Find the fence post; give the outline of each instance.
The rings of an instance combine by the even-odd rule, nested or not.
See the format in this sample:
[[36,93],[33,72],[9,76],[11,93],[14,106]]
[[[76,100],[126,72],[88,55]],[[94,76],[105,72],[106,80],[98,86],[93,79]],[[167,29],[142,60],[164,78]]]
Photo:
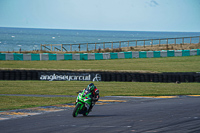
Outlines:
[[175,42],[175,46],[176,44],[176,37],[175,40],[174,39]]
[[61,44],[61,51],[63,51],[63,44]]
[[159,40],[159,47],[160,45],[160,38]]
[[199,44],[200,42],[200,35],[199,37]]
[[136,49],[137,47],[137,39],[136,41]]
[[168,51],[168,37],[167,39],[167,47],[166,45]]
[[167,39],[167,46],[168,44],[168,37]]
[[113,51],[113,41],[112,43],[112,46],[111,47]]
[[151,39],[151,48],[153,45],[153,39]]
[[78,47],[79,49],[80,52],[80,43]]
[[88,50],[88,42],[87,44],[87,52]]
[[128,40],[127,49],[129,48],[129,42]]
[[105,51],[105,41],[103,44],[103,48]]
[[72,44],[70,44],[70,51],[72,51]]

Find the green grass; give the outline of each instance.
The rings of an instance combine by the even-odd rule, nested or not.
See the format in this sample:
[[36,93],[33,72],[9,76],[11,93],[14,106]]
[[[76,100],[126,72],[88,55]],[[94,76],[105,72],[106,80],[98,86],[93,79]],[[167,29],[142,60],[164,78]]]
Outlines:
[[[73,60],[65,61],[0,61],[0,69],[64,69],[77,70],[81,69],[94,70],[115,70],[147,72],[200,72],[200,56],[190,56],[188,57],[179,57],[157,58],[128,59],[102,60],[93,60],[77,61]],[[171,83],[158,83],[124,82],[94,82],[100,91],[100,96],[114,96],[118,95],[131,96],[148,96],[171,95],[200,95],[199,83],[183,83],[179,84]],[[77,91],[81,90],[91,82],[67,81],[0,81],[0,94],[28,94],[51,95],[76,95]],[[0,110],[4,110],[11,109],[31,107],[46,105],[51,105],[70,102],[75,101],[75,98],[66,98],[58,97],[54,98],[32,97],[1,96],[0,97]]]
[[74,98],[66,97],[68,98],[58,97],[33,97],[17,96],[0,96],[0,110],[6,110],[15,109],[26,108],[42,106],[52,105],[56,104],[60,104],[74,102]]
[[98,70],[120,70],[137,71],[142,72],[140,71],[149,72],[199,72],[200,70],[200,56],[189,56],[187,57],[177,57],[157,58],[149,58],[129,59],[125,59],[105,60],[84,60],[76,61],[78,60],[57,61],[0,61],[0,68],[13,69],[17,69],[21,68],[26,69],[68,69],[75,70],[79,69]]
[[[199,83],[183,83],[179,84],[171,83],[163,83],[143,82],[94,82],[98,89],[100,90],[101,96],[110,96],[123,95],[138,96],[159,95],[183,95],[196,94],[200,94]],[[86,81],[33,81],[0,81],[0,90],[1,94],[29,94],[50,95],[77,95],[76,92],[85,88],[90,82]]]
[[[121,95],[126,96],[150,96],[171,95],[200,95],[199,83],[183,83],[179,84],[171,83],[156,83],[128,82],[94,82],[100,92],[100,96],[117,96]],[[0,81],[0,94],[28,94],[51,95],[72,95],[77,96],[76,92],[86,87],[90,82],[84,81],[86,82],[80,81]],[[58,97],[54,98],[30,97],[26,97],[4,96],[0,96],[0,110],[31,107],[34,106],[50,105],[73,102],[75,101],[75,98],[68,98]]]

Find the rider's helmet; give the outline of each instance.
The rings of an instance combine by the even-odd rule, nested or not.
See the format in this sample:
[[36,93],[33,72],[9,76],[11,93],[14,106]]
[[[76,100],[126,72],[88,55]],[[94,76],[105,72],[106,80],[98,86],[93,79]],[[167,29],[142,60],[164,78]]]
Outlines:
[[87,88],[91,91],[93,91],[95,88],[94,84],[92,83],[90,83]]

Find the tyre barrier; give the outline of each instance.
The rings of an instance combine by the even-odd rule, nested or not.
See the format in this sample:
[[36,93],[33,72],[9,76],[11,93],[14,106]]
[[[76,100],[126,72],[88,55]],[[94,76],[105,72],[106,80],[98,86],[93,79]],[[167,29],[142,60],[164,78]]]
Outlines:
[[38,80],[38,76],[37,72],[39,71],[33,70],[29,71],[31,70],[0,70],[0,80]]
[[90,72],[70,71],[65,71],[45,70],[0,70],[0,80],[46,80],[50,81],[57,80],[61,80],[66,81],[66,80],[70,81],[74,80],[85,81],[105,81],[110,82],[108,81],[125,82],[163,82],[167,83],[178,82],[200,82],[200,72],[177,72],[169,73],[171,72],[157,73],[145,73],[125,72],[110,72],[94,71]]

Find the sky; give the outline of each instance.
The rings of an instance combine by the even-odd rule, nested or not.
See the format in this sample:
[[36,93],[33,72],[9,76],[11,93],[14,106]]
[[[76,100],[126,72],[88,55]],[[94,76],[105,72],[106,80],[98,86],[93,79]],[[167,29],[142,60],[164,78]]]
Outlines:
[[64,29],[99,30],[106,30],[129,31],[158,31],[191,32],[200,32],[200,0],[0,0],[0,27],[9,27],[32,28]]

